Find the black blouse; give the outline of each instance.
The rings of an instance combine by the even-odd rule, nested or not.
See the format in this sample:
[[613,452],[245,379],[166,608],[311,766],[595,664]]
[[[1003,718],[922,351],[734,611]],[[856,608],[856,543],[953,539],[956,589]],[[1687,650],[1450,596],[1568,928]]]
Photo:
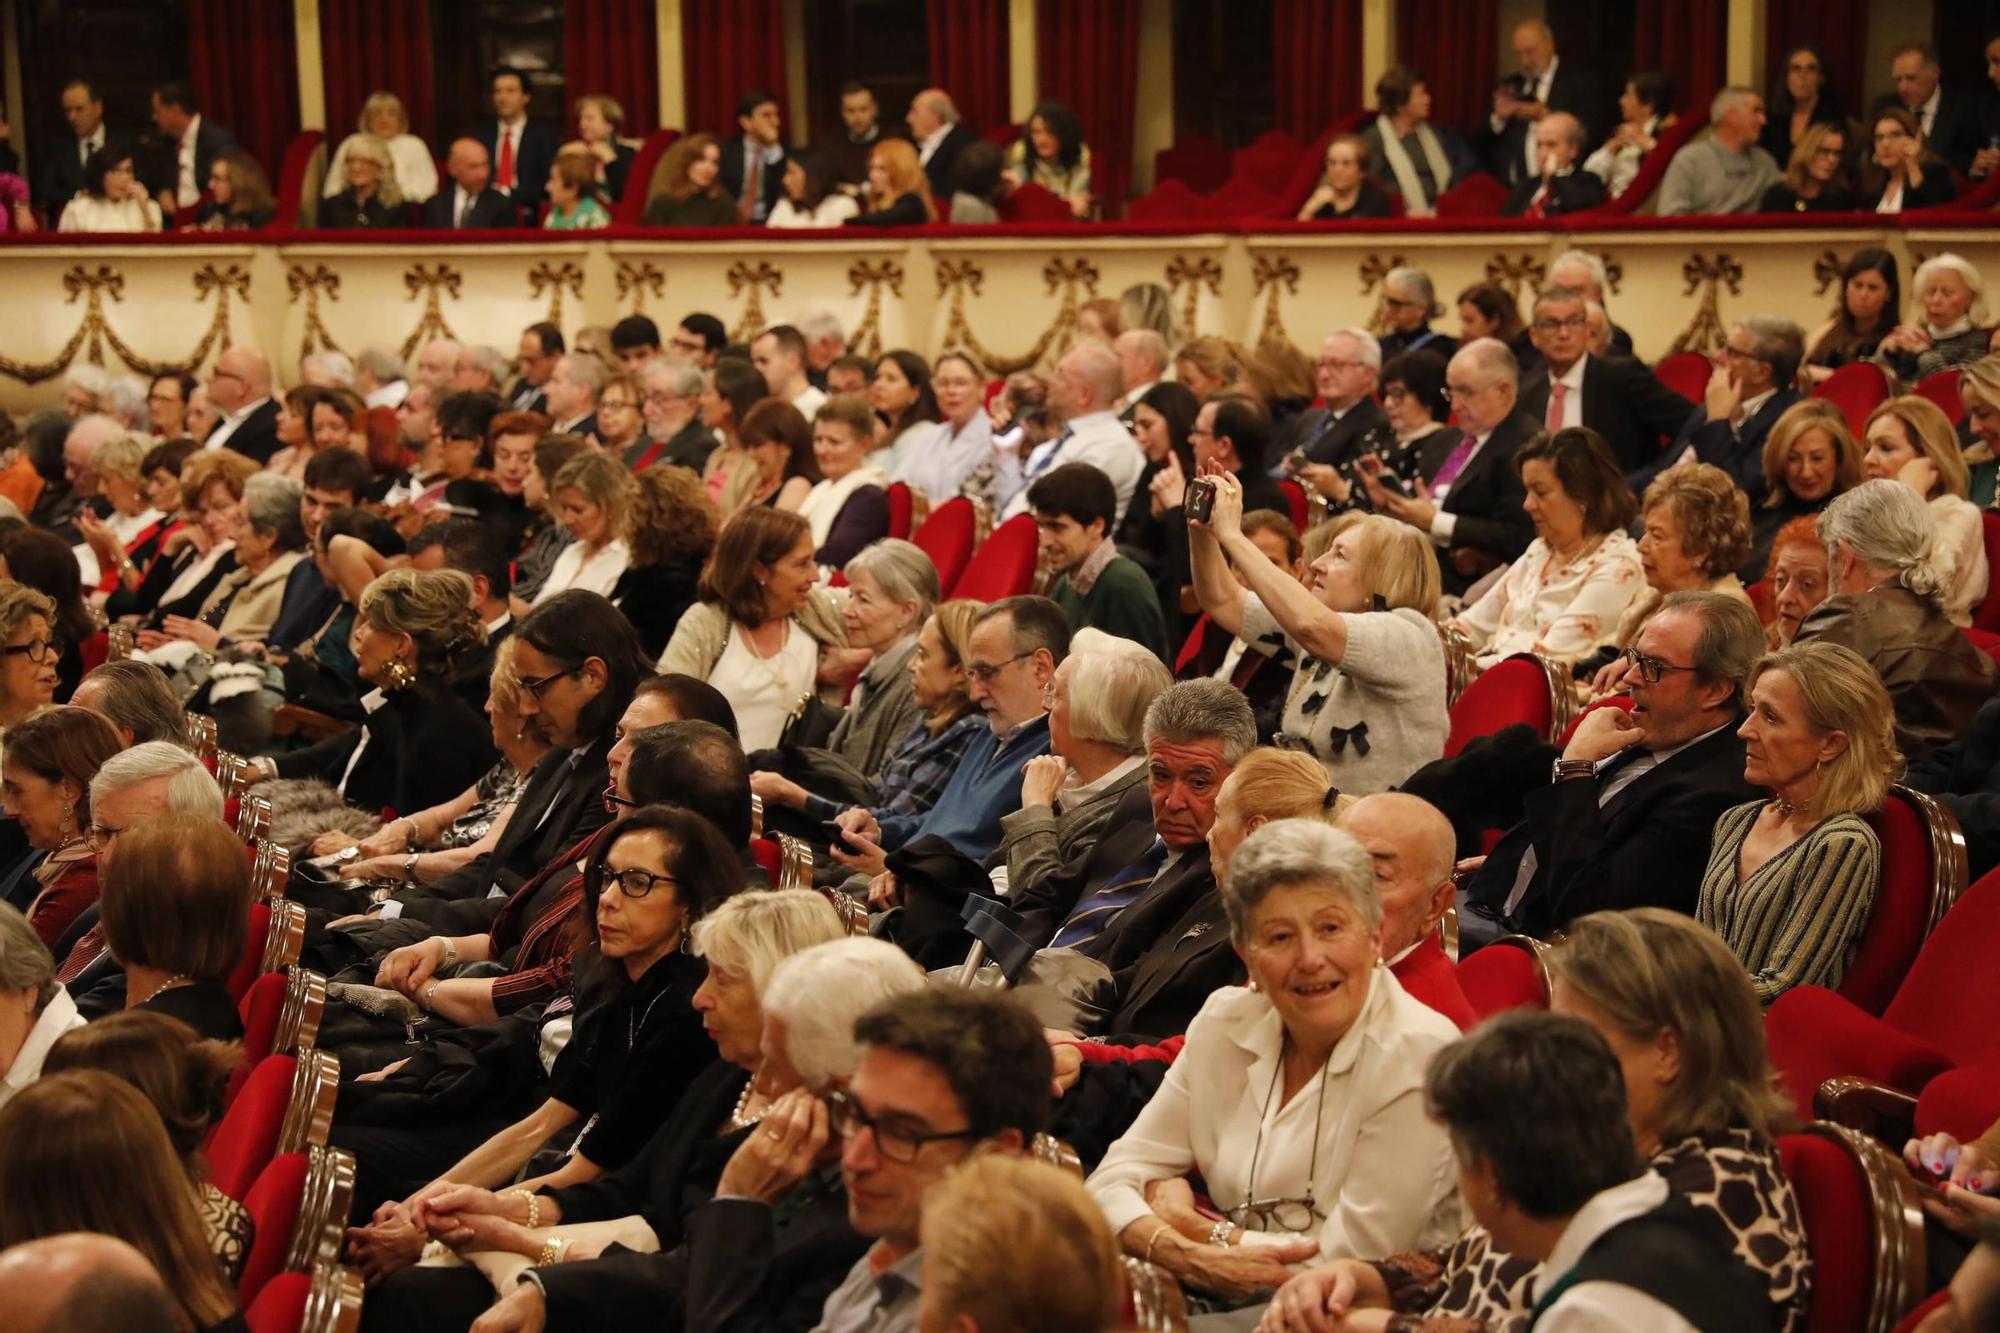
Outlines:
[[1768,214],[1848,212],[1859,207],[1853,192],[1843,188],[1824,188],[1819,195],[1809,198],[1800,195],[1783,183],[1770,187],[1760,203],[1759,212]]
[[193,984],[167,987],[135,1007],[179,1019],[189,1025],[200,1037],[226,1041],[242,1040],[244,1030],[238,1009],[223,983],[199,982]]
[[[461,794],[492,766],[498,756],[492,744],[490,726],[443,678],[427,677],[406,689],[387,692],[384,702],[365,717],[360,728],[341,731],[303,749],[277,758],[280,777],[315,777],[337,785],[346,774],[343,797],[347,804],[371,813],[386,808],[405,814],[428,808]],[[365,734],[368,743],[349,773],[348,766]]]
[[846,220],[847,226],[924,226],[932,220],[925,208],[923,200],[914,191],[899,196],[887,209],[866,212]]
[[1344,211],[1337,209],[1330,199],[1312,214],[1314,220],[1377,219],[1392,217],[1393,211],[1387,194],[1371,181],[1364,179],[1354,204]]
[[364,203],[358,202],[351,187],[339,194],[323,201],[320,206],[318,226],[324,229],[371,229],[398,228],[405,225],[405,217],[401,209],[388,206],[377,193]]

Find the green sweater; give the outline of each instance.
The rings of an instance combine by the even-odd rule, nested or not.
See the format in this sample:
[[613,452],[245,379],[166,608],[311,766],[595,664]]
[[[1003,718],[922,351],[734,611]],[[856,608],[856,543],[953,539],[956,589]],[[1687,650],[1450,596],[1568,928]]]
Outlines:
[[1171,666],[1165,623],[1152,583],[1142,568],[1132,560],[1121,555],[1111,559],[1086,595],[1072,590],[1068,573],[1058,578],[1048,594],[1063,611],[1073,632],[1087,626],[1140,643]]

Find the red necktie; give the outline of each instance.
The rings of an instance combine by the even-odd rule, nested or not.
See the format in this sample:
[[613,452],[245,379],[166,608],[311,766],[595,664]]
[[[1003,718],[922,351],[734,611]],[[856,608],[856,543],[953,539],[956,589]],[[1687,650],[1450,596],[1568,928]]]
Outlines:
[[497,186],[504,190],[511,190],[515,183],[515,159],[512,132],[503,125],[500,129],[501,141],[497,171]]
[[1564,404],[1567,391],[1567,386],[1558,380],[1551,383],[1551,393],[1545,428],[1552,433],[1561,429],[1564,421]]

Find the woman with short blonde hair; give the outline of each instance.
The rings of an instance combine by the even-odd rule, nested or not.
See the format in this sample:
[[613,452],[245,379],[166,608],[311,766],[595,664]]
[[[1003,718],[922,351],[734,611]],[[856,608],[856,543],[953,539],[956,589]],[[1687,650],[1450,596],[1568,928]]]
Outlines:
[[1202,401],[1234,389],[1242,373],[1242,353],[1235,345],[1219,337],[1205,335],[1191,339],[1175,350],[1174,363],[1177,379]]
[[435,159],[428,144],[411,132],[409,116],[402,100],[393,92],[378,89],[365,99],[357,119],[355,133],[342,140],[328,165],[322,193],[328,200],[339,194],[348,184],[344,158],[350,144],[367,135],[383,142],[393,163],[394,175],[405,201],[422,204],[437,192],[439,184]]
[[396,173],[395,160],[386,141],[372,134],[356,134],[343,143],[341,153],[345,174],[345,188],[321,202],[318,224],[322,229],[377,229],[402,227],[405,221],[401,209],[405,201]]
[[1719,933],[1751,974],[1759,1000],[1767,1005],[1795,985],[1838,987],[1852,961],[1876,893],[1880,867],[1880,841],[1864,817],[1879,811],[1902,764],[1893,733],[1894,714],[1887,690],[1869,663],[1846,646],[1809,640],[1766,655],[1751,669],[1748,716],[1738,730],[1746,745],[1745,781],[1768,790],[1772,797],[1727,810],[1717,821],[1710,861],[1700,888],[1695,918]]
[[566,590],[579,589],[609,596],[631,563],[629,539],[636,484],[622,461],[596,449],[587,449],[571,457],[556,473],[548,490],[551,510],[572,535],[573,541],[562,550],[532,604],[539,604]]
[[1931,561],[1943,590],[1940,601],[1948,617],[1961,628],[1971,625],[1973,612],[1985,598],[1990,580],[1982,512],[1969,501],[1970,473],[1955,432],[1942,410],[1922,395],[1909,394],[1886,400],[1872,412],[1865,426],[1866,449],[1861,463],[1866,478],[1894,480],[1913,487],[1927,502],[1937,527]]

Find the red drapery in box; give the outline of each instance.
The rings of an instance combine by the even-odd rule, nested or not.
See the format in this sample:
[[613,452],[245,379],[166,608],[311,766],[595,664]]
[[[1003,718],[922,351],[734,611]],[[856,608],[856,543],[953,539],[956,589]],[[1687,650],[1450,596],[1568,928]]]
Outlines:
[[435,132],[432,46],[428,7],[403,0],[320,0],[320,28],[329,148],[355,130],[363,104],[372,92],[383,90],[395,93],[402,101],[410,118],[411,132],[428,140]]
[[1036,28],[1039,95],[1062,101],[1077,113],[1093,158],[1093,190],[1107,218],[1117,217],[1129,183],[1135,102],[1139,15],[1139,0],[1037,0]]
[[684,82],[687,130],[711,132],[724,139],[739,132],[736,108],[739,97],[757,88],[769,93],[784,107],[786,83],[781,0],[682,0]]
[[292,5],[261,0],[190,0],[187,8],[191,82],[205,121],[229,129],[275,181],[291,138],[298,132],[300,123]]
[[1640,0],[1635,14],[1633,64],[1635,70],[1662,69],[1672,77],[1676,88],[1677,111],[1706,118],[1711,99],[1724,83],[1724,38],[1727,21],[1727,0]]
[[573,108],[577,98],[590,94],[608,95],[620,103],[626,117],[621,133],[627,137],[641,137],[658,128],[659,93],[654,0],[565,0],[565,83]]
[[1812,46],[1818,51],[1845,113],[1851,117],[1864,114],[1863,91],[1867,84],[1866,58],[1868,6],[1858,0],[1767,0],[1766,35],[1767,62],[1765,92],[1784,87],[1786,57],[1799,46]]
[[1362,106],[1371,96],[1361,88],[1362,0],[1276,0],[1273,7],[1275,126],[1310,145],[1334,120]]
[[966,126],[977,135],[1010,122],[1010,48],[1008,5],[1005,0],[927,0],[930,81],[950,94]]
[[1431,118],[1437,125],[1472,128],[1491,110],[1491,87],[1496,77],[1499,45],[1497,0],[1399,0],[1396,9],[1398,62],[1424,72],[1433,101]]

